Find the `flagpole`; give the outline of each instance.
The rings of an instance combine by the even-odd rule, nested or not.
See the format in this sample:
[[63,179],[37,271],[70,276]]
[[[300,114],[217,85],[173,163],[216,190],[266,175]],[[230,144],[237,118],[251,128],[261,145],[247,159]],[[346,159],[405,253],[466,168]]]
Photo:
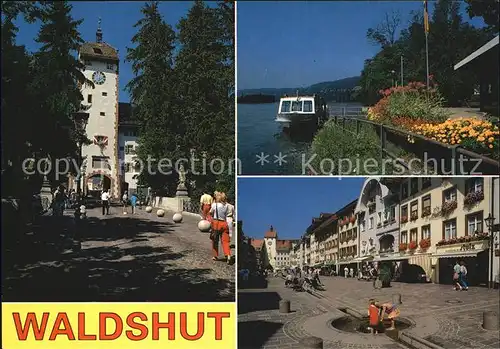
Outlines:
[[430,85],[429,78],[429,62],[428,37],[428,33],[426,33],[425,36],[426,62],[426,82],[427,88],[428,90]]

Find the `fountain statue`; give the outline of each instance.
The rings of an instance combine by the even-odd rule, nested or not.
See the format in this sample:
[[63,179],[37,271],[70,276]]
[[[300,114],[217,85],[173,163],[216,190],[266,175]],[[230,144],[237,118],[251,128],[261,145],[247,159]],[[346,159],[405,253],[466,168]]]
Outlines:
[[186,172],[183,165],[181,164],[179,167],[178,171],[179,177],[179,182],[177,187],[176,196],[188,196],[188,194],[186,184]]

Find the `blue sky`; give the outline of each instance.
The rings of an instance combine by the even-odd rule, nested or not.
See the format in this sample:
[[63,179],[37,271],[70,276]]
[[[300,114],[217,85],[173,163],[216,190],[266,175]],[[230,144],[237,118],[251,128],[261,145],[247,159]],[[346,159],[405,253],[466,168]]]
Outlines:
[[[238,26],[238,89],[261,88],[305,87],[318,82],[335,80],[360,74],[365,59],[374,56],[379,48],[368,42],[366,38],[367,29],[376,26],[383,20],[385,13],[395,10],[401,14],[404,26],[409,20],[411,10],[424,12],[422,1],[308,1],[262,1],[250,2],[240,1],[237,6],[238,14],[237,20]],[[483,20],[475,18],[472,23],[481,25]],[[470,20],[463,5],[464,20]],[[432,13],[434,5],[430,4],[428,10]]]
[[328,178],[312,178],[308,177],[298,178],[283,177],[279,178],[238,178],[238,219],[243,221],[243,230],[245,235],[260,239],[272,224],[281,239],[292,239],[299,238],[311,223],[312,217],[318,217],[320,213],[333,213],[358,197],[365,179],[360,177],[340,178],[336,177]]
[[[87,41],[95,41],[95,33],[97,28],[98,18],[102,17],[103,40],[119,50],[120,58],[120,102],[129,102],[129,98],[128,93],[123,90],[125,86],[133,76],[130,63],[125,63],[126,47],[131,47],[131,39],[136,32],[134,25],[142,16],[140,10],[146,2],[108,1],[84,1],[80,2],[72,2],[73,8],[72,15],[74,19],[85,19],[79,28],[82,38]],[[177,1],[173,2],[160,2],[159,8],[164,20],[175,28],[175,26],[180,18],[186,15],[193,2],[191,1]],[[34,51],[38,50],[38,45],[34,40],[36,37],[41,23],[27,24],[20,17],[17,23],[20,28],[17,39],[17,43],[26,45],[28,51]]]

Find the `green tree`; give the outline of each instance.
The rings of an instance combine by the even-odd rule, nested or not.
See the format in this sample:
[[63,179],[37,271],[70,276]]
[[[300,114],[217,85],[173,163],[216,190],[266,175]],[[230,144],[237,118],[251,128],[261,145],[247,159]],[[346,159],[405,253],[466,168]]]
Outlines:
[[482,17],[486,25],[488,26],[488,30],[492,32],[497,35],[499,31],[499,4],[500,4],[498,0],[464,0],[467,4],[467,11],[470,17],[471,18],[478,17]]
[[78,154],[78,147],[76,143],[88,141],[84,130],[80,127],[79,122],[75,114],[85,108],[82,104],[83,97],[79,88],[84,84],[94,86],[83,74],[84,64],[77,59],[77,52],[83,41],[77,28],[84,20],[74,20],[71,14],[72,7],[66,0],[56,2],[44,2],[40,10],[40,16],[42,23],[36,40],[41,46],[40,50],[34,54],[32,75],[34,75],[30,88],[37,101],[35,116],[31,120],[32,129],[36,131],[31,136],[31,143],[34,151],[42,156],[46,156],[52,159],[70,157],[75,158]]
[[222,190],[234,196],[234,173],[229,172],[228,161],[234,157],[234,4],[219,2],[216,8],[206,6],[203,1],[196,1],[186,16],[179,21],[178,27],[179,33],[180,51],[176,58],[175,72],[180,100],[178,112],[183,114],[186,123],[185,142],[196,158],[200,158],[205,154],[207,160],[220,159],[225,160],[225,170],[223,174],[217,175],[208,171],[201,175],[191,174],[190,179],[195,181],[196,189],[192,195],[197,195],[207,186],[215,185],[218,190]]
[[[135,25],[138,31],[131,40],[136,46],[132,48],[128,48],[126,60],[132,63],[132,69],[135,76],[126,86],[132,96],[133,112],[139,123],[140,132],[139,140],[138,156],[145,164],[149,157],[157,160],[151,164],[153,169],[158,169],[160,159],[169,159],[173,161],[187,155],[184,142],[185,125],[182,113],[177,113],[178,96],[176,92],[176,84],[173,72],[174,51],[176,42],[175,33],[171,26],[163,20],[158,8],[158,2],[148,2],[141,10],[143,17]],[[139,177],[140,183],[150,186],[157,191],[164,190],[170,193],[175,190],[175,175],[170,166],[162,169],[163,174],[158,171],[142,171]]]

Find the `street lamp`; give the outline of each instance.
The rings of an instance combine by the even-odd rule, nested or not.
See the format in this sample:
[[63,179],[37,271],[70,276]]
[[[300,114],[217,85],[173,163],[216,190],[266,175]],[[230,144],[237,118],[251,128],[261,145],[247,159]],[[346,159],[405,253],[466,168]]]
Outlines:
[[495,219],[495,218],[490,212],[488,216],[488,217],[484,219],[489,233],[489,241],[490,257],[489,270],[490,268],[488,284],[488,288],[492,288],[493,278],[493,227]]

